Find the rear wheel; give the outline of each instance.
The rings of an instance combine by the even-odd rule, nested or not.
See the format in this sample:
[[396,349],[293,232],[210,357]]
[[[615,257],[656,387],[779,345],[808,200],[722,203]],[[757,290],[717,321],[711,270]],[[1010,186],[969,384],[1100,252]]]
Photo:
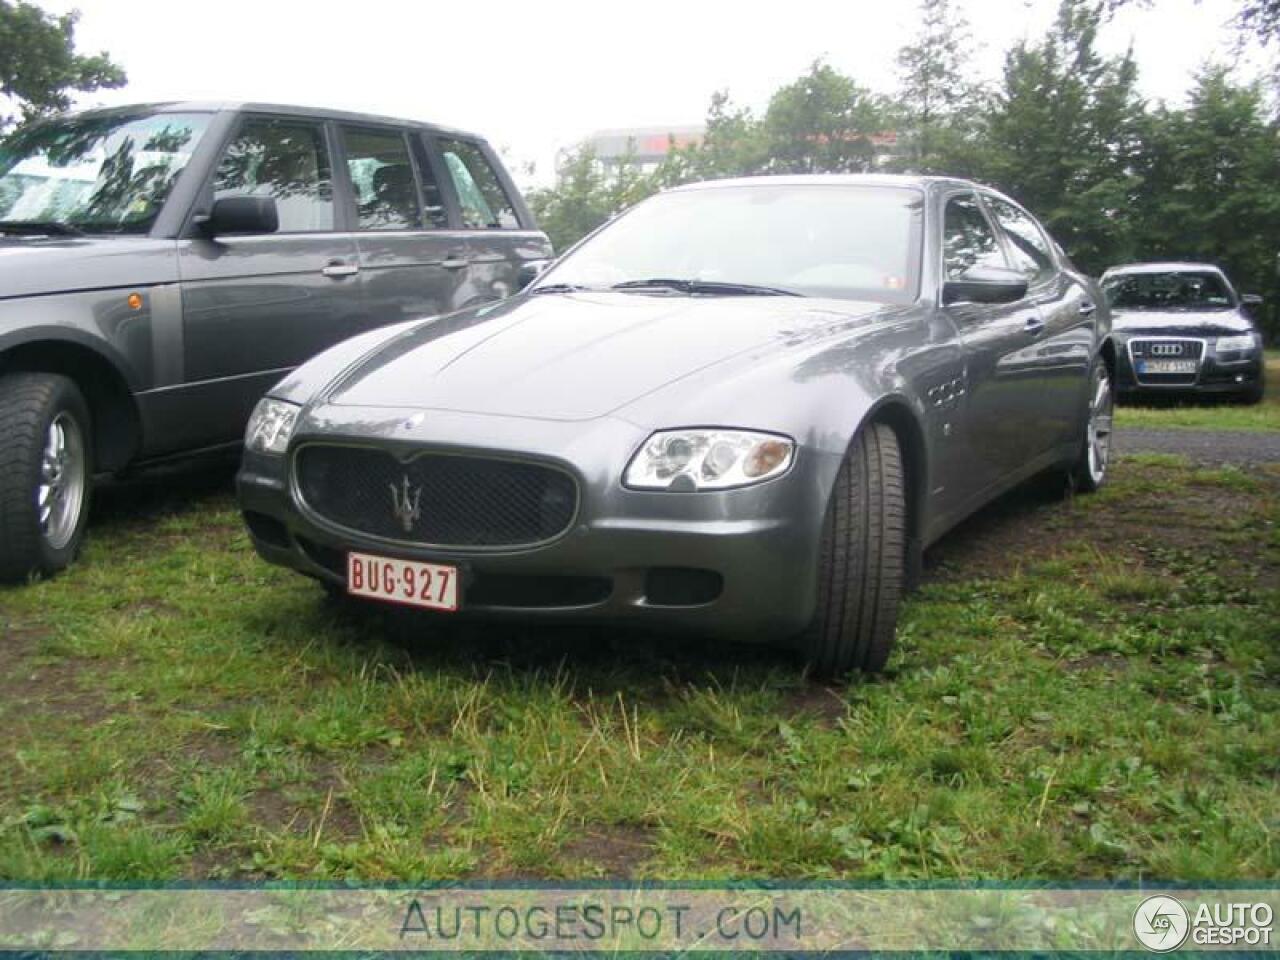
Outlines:
[[81,393],[72,381],[59,375],[24,373],[0,377],[0,580],[11,581],[52,574],[68,566],[76,556],[83,539],[91,494],[92,454],[89,411]]
[[801,639],[803,649],[814,670],[823,675],[840,675],[854,669],[869,673],[883,670],[892,648],[905,571],[905,482],[898,439],[891,427],[873,423],[862,430],[851,445],[838,474],[827,510],[819,548],[817,605],[814,620]]
[[1098,490],[1105,482],[1110,462],[1114,407],[1114,395],[1110,373],[1105,363],[1098,359],[1090,379],[1089,405],[1087,410],[1084,434],[1079,455],[1071,470],[1072,484],[1077,491],[1088,493]]

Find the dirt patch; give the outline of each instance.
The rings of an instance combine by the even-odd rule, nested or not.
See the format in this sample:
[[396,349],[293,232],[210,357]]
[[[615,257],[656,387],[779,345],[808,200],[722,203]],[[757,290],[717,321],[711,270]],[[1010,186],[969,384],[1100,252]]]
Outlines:
[[[1246,567],[1268,567],[1261,542],[1234,542],[1231,526],[1280,494],[1280,480],[1273,471],[1249,468],[1241,471],[1261,482],[1256,493],[1192,479],[1176,486],[1138,485],[1128,495],[1087,502],[1065,497],[1062,489],[1041,481],[1025,485],[987,506],[948,533],[925,553],[923,583],[1006,577],[1027,566],[1059,556],[1069,543],[1087,543],[1105,556],[1132,557],[1139,562],[1155,548],[1166,551],[1221,551],[1224,563],[1235,572]],[[1118,474],[1137,469],[1122,462],[1115,467]]]
[[639,865],[651,855],[653,844],[652,830],[645,827],[624,824],[605,827],[589,827],[561,848],[561,858],[568,862],[584,862],[597,869],[609,878],[625,878],[634,875]]
[[783,699],[783,710],[791,716],[804,715],[812,717],[821,724],[828,727],[834,726],[847,715],[848,705],[836,689],[818,684],[811,683],[792,689]]
[[[94,725],[119,712],[120,708],[109,704],[99,693],[82,690],[81,678],[84,670],[82,661],[72,658],[41,659],[40,645],[53,634],[48,630],[3,622],[0,629],[0,714],[19,715],[25,712],[28,705],[35,705],[40,715],[71,719],[84,726]],[[5,742],[6,734],[0,731],[0,744]]]

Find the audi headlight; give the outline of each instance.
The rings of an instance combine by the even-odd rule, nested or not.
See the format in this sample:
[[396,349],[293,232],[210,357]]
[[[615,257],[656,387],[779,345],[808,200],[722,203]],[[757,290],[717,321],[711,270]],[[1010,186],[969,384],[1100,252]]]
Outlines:
[[1218,353],[1248,351],[1254,349],[1255,343],[1253,334],[1242,334],[1244,335],[1224,336],[1218,337],[1216,343],[1216,349]]
[[245,446],[249,451],[282,455],[286,450],[301,410],[301,406],[267,397],[259,401],[249,419],[245,436]]
[[759,483],[784,473],[790,466],[794,456],[794,442],[786,436],[749,431],[721,429],[683,429],[655,432],[634,455],[624,474],[624,484],[630,488],[684,492],[727,489]]

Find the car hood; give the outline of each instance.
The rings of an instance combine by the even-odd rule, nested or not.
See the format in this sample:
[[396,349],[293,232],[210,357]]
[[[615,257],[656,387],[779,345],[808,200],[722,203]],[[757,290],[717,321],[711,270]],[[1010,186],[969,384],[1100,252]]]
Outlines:
[[726,378],[738,364],[754,363],[780,349],[812,343],[818,338],[872,323],[879,315],[903,309],[871,303],[784,297],[696,297],[609,293],[522,295],[500,304],[441,317],[411,329],[360,360],[326,391],[324,400],[335,405],[405,407],[558,420],[586,420],[612,413],[673,383],[692,377]]
[[1177,311],[1127,310],[1112,308],[1113,331],[1125,334],[1212,335],[1248,332],[1252,327],[1250,320],[1234,310]]
[[177,272],[175,241],[142,237],[32,237],[0,236],[0,299],[136,285],[142,286],[175,281]]

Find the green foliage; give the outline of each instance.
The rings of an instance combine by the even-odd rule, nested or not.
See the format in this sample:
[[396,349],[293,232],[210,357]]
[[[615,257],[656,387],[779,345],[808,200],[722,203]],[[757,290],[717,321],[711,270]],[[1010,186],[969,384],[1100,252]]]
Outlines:
[[17,115],[0,113],[0,132],[17,120],[25,121],[43,113],[68,109],[72,93],[124,86],[125,72],[104,53],[88,56],[75,53],[74,30],[78,15],[74,12],[55,17],[24,1],[0,0],[0,90],[18,110]]
[[873,167],[874,153],[871,136],[888,128],[889,110],[886,102],[825,63],[815,61],[806,74],[775,92],[770,101],[761,132],[768,156],[768,172],[799,174],[826,172],[867,172]]
[[[968,72],[973,41],[955,0],[920,0],[917,33],[898,53],[900,84],[893,99],[878,96],[821,60],[773,94],[763,116],[734,103],[726,90],[712,96],[702,143],[672,150],[658,170],[645,174],[626,162],[607,174],[586,150],[578,150],[562,167],[555,187],[534,194],[532,205],[560,250],[629,204],[662,188],[696,180],[757,174],[865,171],[882,164],[889,170],[968,177],[997,186],[1022,201],[1040,217],[1080,267],[1093,275],[1118,262],[1160,258],[1206,260],[1222,265],[1242,289],[1271,295],[1273,316],[1280,296],[1275,271],[1280,238],[1280,124],[1270,119],[1260,87],[1235,82],[1226,67],[1208,66],[1196,77],[1185,106],[1149,105],[1138,95],[1138,69],[1131,53],[1107,57],[1097,47],[1112,2],[1062,0],[1056,20],[1043,37],[1020,41],[1006,53],[1002,78],[993,90],[984,88]],[[1240,13],[1266,40],[1272,0],[1253,0]],[[896,131],[898,147],[887,158],[874,156],[872,134]]]

